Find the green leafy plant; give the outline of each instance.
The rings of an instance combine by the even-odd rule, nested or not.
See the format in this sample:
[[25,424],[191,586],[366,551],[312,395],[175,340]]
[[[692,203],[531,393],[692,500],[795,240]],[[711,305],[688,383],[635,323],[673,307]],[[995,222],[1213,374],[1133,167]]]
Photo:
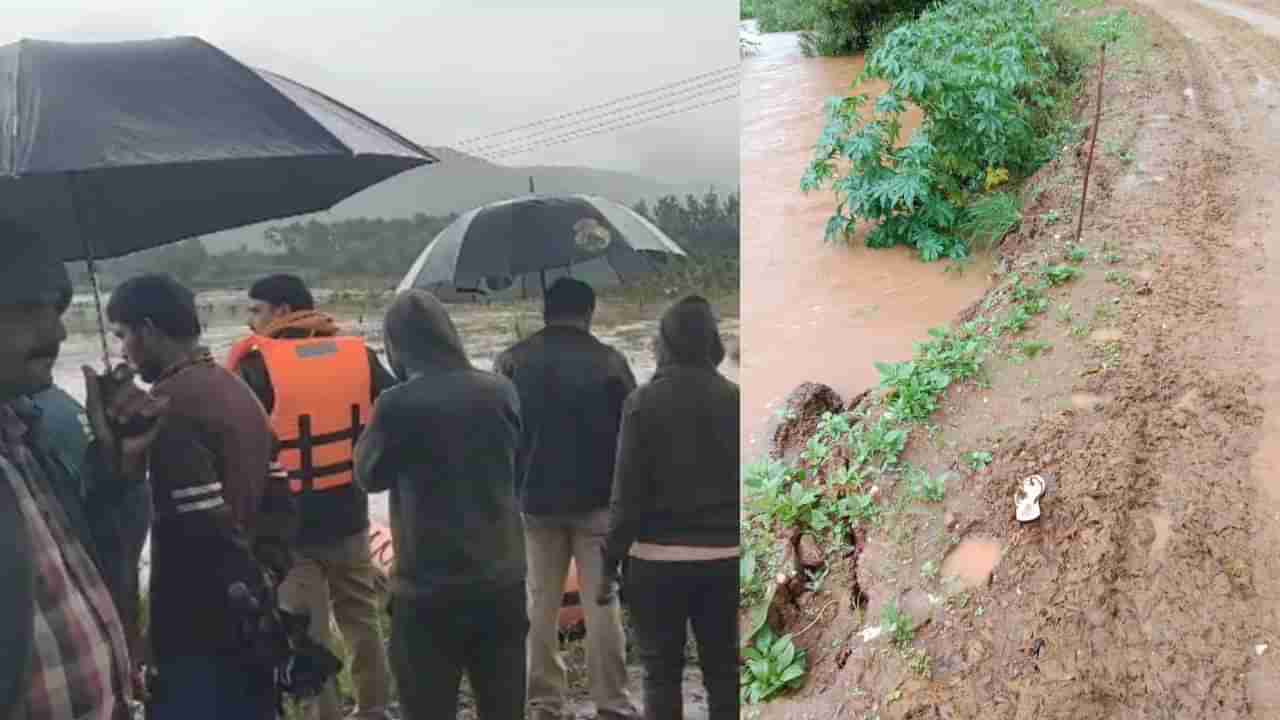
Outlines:
[[884,631],[888,633],[892,642],[901,649],[908,648],[914,639],[914,630],[911,618],[899,608],[897,602],[884,604],[881,618]]
[[1106,273],[1105,278],[1106,281],[1126,288],[1131,286],[1133,282],[1129,275],[1123,271],[1111,270]]
[[881,416],[877,422],[851,437],[850,447],[853,464],[883,473],[896,466],[908,438],[908,431],[897,426],[890,417]]
[[779,462],[772,460],[749,465],[744,480],[747,501],[752,510],[767,517],[773,522],[784,527],[812,527],[816,529],[824,529],[829,526],[826,515],[821,507],[822,491],[815,487],[806,487],[802,481],[803,473],[788,469]]
[[911,468],[906,474],[911,495],[915,498],[930,502],[942,502],[945,496],[945,488],[947,477],[946,473],[936,476],[932,476],[925,470],[918,468]]
[[[964,258],[970,251],[964,236],[994,239],[1010,228],[1014,197],[970,201],[1009,179],[1026,177],[1062,147],[1056,123],[1075,70],[1059,67],[1063,55],[1050,47],[1057,17],[1054,4],[1026,0],[956,0],[935,6],[917,19],[890,32],[867,57],[864,73],[857,81],[881,80],[889,89],[873,101],[867,93],[831,100],[826,107],[826,125],[801,185],[806,192],[830,184],[838,198],[837,213],[828,221],[827,239],[848,238],[859,222],[875,223],[865,242],[872,247],[911,246],[927,261]],[[912,136],[901,143],[902,116],[909,106],[923,110],[924,121]]]
[[1074,245],[1068,245],[1066,252],[1066,258],[1071,262],[1075,264],[1083,263],[1088,257],[1088,251],[1081,247]]
[[853,494],[841,498],[836,505],[837,516],[853,527],[874,522],[881,515],[881,508],[869,494]]
[[973,471],[980,471],[992,462],[993,458],[991,453],[984,451],[973,451],[963,455],[963,460]]
[[818,571],[804,570],[806,578],[805,587],[808,592],[816,593],[821,591],[825,580],[830,571],[830,567],[825,567]]
[[894,419],[909,422],[921,421],[928,418],[936,409],[939,397],[953,381],[968,379],[978,375],[989,348],[989,340],[978,333],[975,326],[954,331],[937,328],[930,330],[931,341],[917,344],[914,360],[901,363],[875,363],[881,377],[881,387],[885,389],[888,411]]
[[1050,285],[1055,287],[1066,283],[1082,274],[1081,270],[1075,267],[1067,265],[1052,265],[1042,268],[1042,274],[1045,279]]
[[740,692],[742,703],[760,703],[801,685],[806,672],[807,657],[804,651],[795,647],[791,634],[777,637],[766,625],[758,634],[753,645],[743,651],[744,659],[740,680]]

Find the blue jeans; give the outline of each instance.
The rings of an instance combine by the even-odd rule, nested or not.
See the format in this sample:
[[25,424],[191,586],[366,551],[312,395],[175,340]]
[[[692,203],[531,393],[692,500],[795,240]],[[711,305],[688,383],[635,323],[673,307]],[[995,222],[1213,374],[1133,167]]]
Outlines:
[[278,717],[274,677],[270,671],[242,665],[236,657],[196,656],[169,660],[157,665],[158,676],[151,681],[151,696],[146,713],[147,720],[274,720]]

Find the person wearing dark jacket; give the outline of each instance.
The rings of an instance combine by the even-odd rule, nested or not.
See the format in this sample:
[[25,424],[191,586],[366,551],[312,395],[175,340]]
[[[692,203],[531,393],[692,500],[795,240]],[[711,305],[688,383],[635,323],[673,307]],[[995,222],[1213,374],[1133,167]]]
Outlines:
[[0,575],[7,585],[0,597],[0,714],[4,720],[57,720],[68,717],[127,719],[133,687],[131,654],[113,580],[125,576],[133,530],[121,531],[137,519],[131,498],[144,481],[146,452],[162,425],[132,438],[118,439],[106,418],[139,414],[159,419],[165,407],[131,384],[105,398],[96,373],[85,367],[86,418],[94,436],[90,442],[62,445],[68,434],[52,411],[47,419],[32,397],[52,387],[52,368],[67,333],[61,319],[71,300],[71,285],[65,267],[46,241],[25,229],[6,221],[0,223],[0,238],[11,251],[0,268],[0,412]]
[[392,580],[391,662],[407,720],[435,720],[455,717],[462,672],[467,672],[481,720],[523,720],[525,703],[526,567],[523,530],[515,495],[521,429],[518,392],[506,378],[473,367],[447,311],[434,296],[421,290],[400,292],[385,315],[385,338],[390,365],[402,383],[380,395],[371,420],[356,449],[356,480],[370,492],[390,491],[391,529],[396,560]]
[[[275,434],[286,445],[279,458],[291,478],[299,513],[299,528],[293,553],[295,564],[280,589],[280,602],[286,609],[310,615],[309,633],[316,642],[333,650],[330,629],[335,618],[351,656],[350,665],[357,705],[356,718],[385,718],[390,698],[390,675],[379,622],[381,603],[377,569],[370,558],[368,497],[353,481],[352,456],[361,426],[368,424],[372,405],[380,393],[396,382],[360,337],[341,335],[333,317],[315,310],[313,296],[299,277],[280,273],[260,279],[249,290],[249,325],[254,334],[233,347],[226,365],[250,386],[270,417]],[[306,720],[342,720],[336,679],[330,681],[318,698],[302,703]],[[301,437],[303,422],[311,436],[331,436],[328,444]]]
[[[495,360],[494,369],[512,380],[520,394],[526,464],[520,476],[519,491],[524,518],[529,575],[529,610],[531,625],[528,642],[529,679],[528,702],[534,720],[560,719],[566,711],[568,683],[567,670],[560,652],[557,617],[571,558],[575,563],[583,587],[596,588],[602,576],[601,556],[608,522],[608,506],[622,405],[637,383],[623,354],[592,336],[590,326],[595,307],[594,291],[585,282],[562,277],[549,288],[544,299],[545,328],[508,349]],[[616,720],[638,716],[626,685],[625,636],[618,602],[603,606],[584,602],[588,675],[598,717]]]
[[[610,525],[605,562],[613,577],[624,558],[630,556],[626,590],[644,672],[645,720],[679,720],[682,715],[682,684],[687,622],[691,621],[708,698],[710,720],[730,720],[738,717],[737,599],[739,527],[739,387],[716,371],[725,353],[711,306],[701,297],[689,296],[678,302],[661,317],[656,347],[658,367],[651,381],[628,397],[623,417],[612,493]],[[596,601],[610,601],[614,593],[612,577],[601,583]]]
[[207,349],[199,345],[200,326],[192,293],[167,275],[142,275],[117,286],[108,303],[107,314],[127,361],[151,387],[152,396],[167,399],[167,414],[148,456],[154,513],[151,547],[149,640],[157,674],[149,689],[148,720],[267,720],[276,716],[275,668],[251,662],[240,634],[242,615],[233,602],[231,588],[238,582],[255,591],[265,582],[255,554],[264,489],[271,469],[274,439],[262,406],[243,382],[216,363]]

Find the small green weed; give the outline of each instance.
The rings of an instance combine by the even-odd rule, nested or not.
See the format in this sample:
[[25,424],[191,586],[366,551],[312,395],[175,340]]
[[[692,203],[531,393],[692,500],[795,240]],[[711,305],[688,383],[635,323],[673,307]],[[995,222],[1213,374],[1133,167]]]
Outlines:
[[901,649],[908,648],[914,639],[914,630],[911,619],[908,615],[900,610],[896,600],[892,603],[886,603],[882,611],[882,623],[884,631],[888,633],[893,643]]
[[958,229],[961,235],[967,238],[971,247],[982,248],[993,247],[1021,222],[1021,207],[1018,195],[1011,193],[995,193],[980,198],[967,209],[966,220]]
[[925,678],[931,677],[932,671],[932,659],[927,650],[914,648],[906,652],[906,657],[909,669],[918,676]]
[[981,471],[993,461],[993,457],[990,452],[982,451],[973,451],[965,454],[962,458],[964,463],[971,469],[975,471]]
[[1056,287],[1066,283],[1082,274],[1082,271],[1075,267],[1067,265],[1051,265],[1045,267],[1042,271],[1042,275],[1050,285]]
[[830,571],[830,567],[825,567],[818,571],[805,570],[806,579],[805,583],[805,587],[807,591],[814,593],[820,592],[823,586],[825,580]]
[[1088,257],[1088,251],[1084,248],[1072,244],[1067,246],[1065,256],[1068,261],[1075,264],[1080,264],[1086,261]]
[[1052,348],[1052,344],[1046,341],[1035,340],[1033,341],[1030,340],[1026,341],[1022,341],[1017,344],[1017,350],[1024,356],[1029,359],[1033,359]]
[[875,522],[881,514],[881,508],[869,494],[852,494],[841,498],[836,504],[836,513],[838,517],[854,527]]
[[1066,325],[1071,323],[1073,319],[1072,308],[1072,303],[1062,303],[1056,307],[1056,318],[1059,323]]
[[1125,272],[1117,270],[1111,270],[1106,273],[1105,278],[1106,281],[1120,286],[1126,288],[1132,287],[1133,283],[1131,277]]
[[924,562],[921,568],[921,575],[924,579],[932,581],[937,579],[940,573],[940,570],[938,564],[932,560]]
[[1041,214],[1040,219],[1045,223],[1049,225],[1057,224],[1063,220],[1062,214],[1058,210],[1054,209]]
[[743,651],[744,659],[740,680],[740,693],[743,704],[757,704],[800,686],[807,671],[807,654],[795,646],[791,635],[776,637],[766,625],[757,636],[754,644]]
[[931,502],[942,502],[945,496],[947,473],[934,477],[925,470],[913,467],[908,470],[906,474],[909,490],[913,498]]

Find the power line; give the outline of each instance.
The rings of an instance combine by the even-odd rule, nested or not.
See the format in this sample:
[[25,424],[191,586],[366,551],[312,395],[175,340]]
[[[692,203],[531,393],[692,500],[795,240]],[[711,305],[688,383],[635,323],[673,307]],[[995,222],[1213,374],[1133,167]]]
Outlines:
[[569,134],[553,141],[512,148],[504,152],[481,156],[481,158],[490,161],[543,149],[606,133],[620,130],[655,120],[691,111],[736,99],[740,96],[736,93],[695,105],[682,108],[669,112],[640,118],[627,123],[606,125],[595,129],[586,128],[582,131]]
[[740,68],[736,66],[729,66],[690,77],[683,80],[663,85],[644,91],[628,95],[595,105],[543,119],[501,131],[464,139],[454,143],[455,147],[473,145],[478,142],[557,122],[564,119],[578,116],[634,99],[661,92],[707,79],[714,76],[720,79],[726,78],[730,74],[736,75]]
[[593,127],[598,123],[630,118],[642,114],[678,106],[685,103],[727,92],[735,92],[739,89],[736,83],[726,84],[722,83],[716,86],[705,88],[698,92],[656,103],[646,103],[624,108],[618,108],[617,112],[608,113],[548,128],[544,130],[519,137],[478,147],[465,148],[466,152],[483,155],[495,152],[501,152],[507,148],[537,142],[548,135],[554,137],[567,131],[575,131],[583,125]]
[[483,153],[514,144],[526,143],[537,137],[561,132],[574,127],[597,122],[622,115],[629,111],[637,110],[642,112],[654,109],[669,107],[684,101],[693,100],[738,88],[738,82],[726,82],[721,78],[713,82],[701,84],[673,94],[654,97],[645,101],[617,107],[611,111],[545,127],[543,129],[502,140],[497,140],[481,145],[473,145],[461,148],[472,153]]

